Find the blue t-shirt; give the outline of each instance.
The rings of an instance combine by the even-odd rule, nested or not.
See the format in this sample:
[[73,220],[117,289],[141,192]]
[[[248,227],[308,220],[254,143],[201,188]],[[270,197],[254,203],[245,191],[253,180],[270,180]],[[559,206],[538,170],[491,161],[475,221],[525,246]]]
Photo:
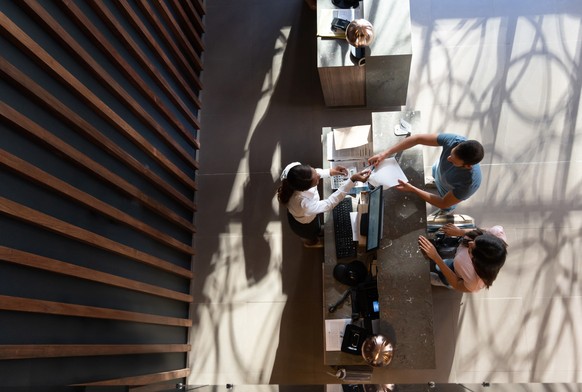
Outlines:
[[476,164],[470,169],[455,166],[447,160],[453,148],[460,143],[468,139],[458,135],[444,133],[437,136],[437,143],[443,147],[443,150],[438,161],[433,165],[433,176],[435,179],[435,183],[439,192],[443,198],[450,190],[456,198],[460,200],[466,200],[478,190],[482,180],[480,165]]

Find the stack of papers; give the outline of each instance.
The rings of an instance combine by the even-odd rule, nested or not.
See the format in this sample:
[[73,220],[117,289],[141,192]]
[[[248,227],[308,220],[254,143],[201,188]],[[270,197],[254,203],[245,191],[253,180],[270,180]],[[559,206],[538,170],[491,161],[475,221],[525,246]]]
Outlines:
[[371,125],[360,125],[351,127],[337,128],[333,129],[327,136],[327,159],[330,161],[366,160],[373,155],[373,150],[371,129]]
[[[330,162],[330,167],[333,168],[340,166],[345,167],[349,172],[348,176],[333,176],[331,182],[331,188],[335,190],[345,183],[353,174],[361,171],[368,166],[367,160],[373,153],[371,125],[363,125],[350,127],[333,129],[327,136],[327,158]],[[361,184],[356,184],[356,188],[364,186],[362,182]]]
[[346,325],[350,324],[353,321],[349,318],[345,319],[325,319],[325,328],[326,334],[325,339],[326,351],[340,351],[342,343]]

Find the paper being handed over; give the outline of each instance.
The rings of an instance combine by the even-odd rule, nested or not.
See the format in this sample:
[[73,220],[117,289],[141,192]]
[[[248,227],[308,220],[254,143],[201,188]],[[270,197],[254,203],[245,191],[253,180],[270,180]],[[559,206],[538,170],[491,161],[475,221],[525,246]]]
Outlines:
[[409,181],[398,163],[394,157],[391,157],[381,161],[379,165],[374,169],[369,178],[368,182],[375,187],[382,185],[386,188],[392,187],[398,184],[399,179],[405,182]]

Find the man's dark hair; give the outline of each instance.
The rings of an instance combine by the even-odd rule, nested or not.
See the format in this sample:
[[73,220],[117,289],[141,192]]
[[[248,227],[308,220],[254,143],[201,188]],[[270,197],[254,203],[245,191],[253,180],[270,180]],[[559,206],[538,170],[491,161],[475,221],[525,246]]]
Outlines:
[[467,140],[457,144],[455,152],[456,156],[460,159],[467,165],[474,165],[478,163],[483,159],[484,155],[484,150],[482,144],[475,140]]

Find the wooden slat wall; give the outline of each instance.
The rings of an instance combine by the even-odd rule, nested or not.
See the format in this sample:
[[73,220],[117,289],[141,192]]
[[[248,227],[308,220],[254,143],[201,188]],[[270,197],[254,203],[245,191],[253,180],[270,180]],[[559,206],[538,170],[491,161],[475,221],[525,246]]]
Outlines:
[[143,391],[152,386],[184,381],[189,372],[187,366],[189,315],[193,247],[196,190],[199,121],[205,4],[203,0],[22,0],[0,2],[0,203],[0,385],[7,387],[92,386],[130,386]]

